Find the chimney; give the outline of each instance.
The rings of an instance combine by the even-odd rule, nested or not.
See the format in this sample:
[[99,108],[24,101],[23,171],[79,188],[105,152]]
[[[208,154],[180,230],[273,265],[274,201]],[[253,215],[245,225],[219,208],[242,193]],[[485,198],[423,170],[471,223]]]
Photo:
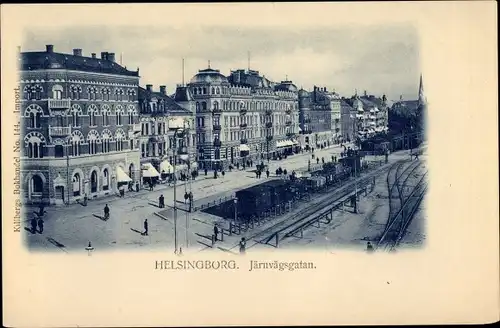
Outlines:
[[106,52],[101,52],[101,59],[106,60],[107,60],[108,53]]
[[108,53],[108,55],[107,59],[110,61],[115,62],[115,53]]
[[76,56],[82,56],[82,49],[73,49],[73,55]]
[[92,53],[91,56],[93,59],[96,59],[96,53]]
[[152,84],[148,84],[146,85],[146,89],[148,92],[152,92],[152,89],[153,85]]
[[166,87],[165,85],[161,85],[160,88],[160,93],[164,95],[166,95]]
[[367,94],[367,91],[365,89],[364,91],[364,95],[366,98]]
[[52,45],[46,45],[46,52],[49,53],[53,53],[54,49],[54,46]]

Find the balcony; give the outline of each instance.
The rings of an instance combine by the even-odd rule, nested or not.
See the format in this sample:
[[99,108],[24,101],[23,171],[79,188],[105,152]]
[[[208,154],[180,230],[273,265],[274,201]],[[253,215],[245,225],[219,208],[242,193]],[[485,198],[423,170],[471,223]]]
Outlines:
[[273,140],[273,136],[271,135],[269,136],[268,137],[267,135],[266,140],[269,141]]
[[248,126],[247,123],[241,123],[240,126],[240,128],[246,128]]
[[221,129],[221,125],[214,124],[213,126],[213,130],[216,131],[220,131]]
[[247,144],[248,142],[249,141],[245,138],[242,138],[240,141],[241,144]]
[[271,122],[267,122],[265,126],[267,128],[271,128],[273,125],[273,123]]
[[221,143],[220,139],[215,139],[213,143],[214,147],[221,147]]
[[70,103],[70,99],[50,99],[49,98],[48,103],[49,110],[58,109],[66,109],[70,108],[71,104]]
[[212,111],[213,114],[219,114],[223,111],[219,108],[214,108]]
[[291,126],[292,125],[292,121],[286,121],[285,124],[287,126]]
[[71,133],[71,127],[53,127],[49,126],[49,136],[54,137],[62,137],[69,136]]
[[239,112],[240,112],[241,115],[245,115],[247,113],[247,109],[245,108],[240,108]]

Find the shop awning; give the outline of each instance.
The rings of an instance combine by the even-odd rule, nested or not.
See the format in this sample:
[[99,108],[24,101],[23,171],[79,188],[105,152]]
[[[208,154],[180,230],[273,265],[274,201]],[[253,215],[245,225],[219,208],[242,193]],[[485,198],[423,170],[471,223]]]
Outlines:
[[145,163],[144,165],[143,163],[143,168],[142,173],[143,177],[149,178],[154,177],[159,177],[160,174],[159,173],[154,167],[151,163]]
[[169,162],[168,160],[165,160],[160,163],[160,170],[162,174],[169,174],[173,173],[173,167]]
[[276,143],[276,147],[284,147],[285,146],[284,141],[277,141]]
[[122,182],[129,182],[133,180],[123,171],[123,170],[119,165],[116,169],[116,174],[117,182],[121,183]]
[[293,141],[289,140],[284,141],[286,142],[286,146],[293,146],[294,145]]
[[245,151],[245,152],[249,152],[250,150],[250,148],[245,144],[241,144],[239,147],[240,152]]

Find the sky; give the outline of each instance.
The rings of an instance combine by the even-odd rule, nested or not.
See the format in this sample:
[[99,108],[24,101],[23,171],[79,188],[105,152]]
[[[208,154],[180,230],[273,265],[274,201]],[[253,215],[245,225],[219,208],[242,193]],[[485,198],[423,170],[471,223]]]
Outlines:
[[247,69],[250,52],[250,68],[258,71],[268,79],[279,82],[287,77],[300,88],[311,90],[314,85],[327,88],[347,97],[352,96],[356,89],[360,95],[366,90],[368,94],[385,95],[391,100],[399,99],[400,95],[405,99],[417,99],[420,73],[419,42],[417,30],[409,24],[370,26],[349,26],[322,28],[245,27],[213,26],[198,27],[194,26],[178,28],[172,27],[138,27],[96,26],[72,27],[61,29],[46,29],[26,30],[22,51],[44,51],[46,44],[53,44],[55,52],[72,53],[72,48],[82,48],[84,57],[105,51],[114,52],[118,63],[122,57],[124,66],[131,70],[140,69],[140,85],[153,84],[155,90],[159,90],[159,85],[166,85],[168,94],[174,93],[177,84],[182,83],[182,58],[185,59],[185,80],[186,84],[201,69],[207,68],[209,59],[211,68],[220,70],[222,74],[229,75],[230,70]]

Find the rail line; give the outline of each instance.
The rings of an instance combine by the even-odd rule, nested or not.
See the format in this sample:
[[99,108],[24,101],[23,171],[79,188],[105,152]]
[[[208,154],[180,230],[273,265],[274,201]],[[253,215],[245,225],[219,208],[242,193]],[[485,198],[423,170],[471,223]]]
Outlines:
[[[351,194],[357,189],[361,191],[371,184],[375,175],[385,173],[390,167],[381,167],[380,169],[372,171],[362,178],[357,181],[343,181],[338,189],[320,197],[318,202],[313,205],[299,211],[292,216],[280,221],[265,229],[247,238],[247,242],[256,241],[246,247],[248,249],[257,245],[266,244],[278,235],[282,240],[291,236],[296,229],[305,229],[318,219],[310,219],[310,217],[316,214],[327,207],[325,211],[329,212],[328,206],[332,209],[334,204]],[[238,247],[238,245],[234,245],[229,251]],[[333,201],[332,202],[332,197],[336,197]]]
[[[428,171],[426,171],[419,180],[407,197],[406,198],[402,192],[401,206],[397,213],[393,217],[389,217],[386,227],[377,244],[377,248],[385,247],[385,249],[393,250],[397,245],[406,232],[406,229],[411,221],[416,211],[424,197],[427,190],[427,182],[426,178]],[[412,172],[419,166],[418,165],[412,169]]]

